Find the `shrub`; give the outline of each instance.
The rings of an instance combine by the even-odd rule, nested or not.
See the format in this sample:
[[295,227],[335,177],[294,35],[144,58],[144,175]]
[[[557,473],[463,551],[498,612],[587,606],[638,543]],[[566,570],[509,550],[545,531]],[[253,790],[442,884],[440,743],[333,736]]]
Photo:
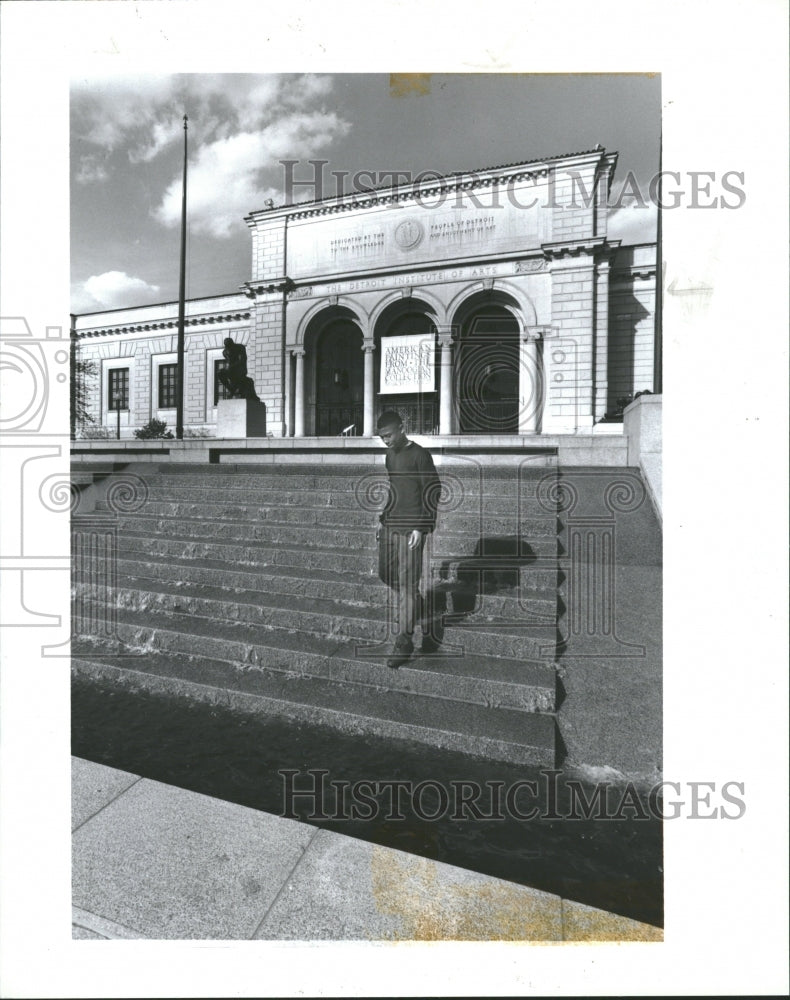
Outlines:
[[108,440],[116,435],[108,428],[98,425],[94,426],[83,426],[79,431],[79,438],[85,440],[95,439],[98,440]]
[[89,411],[89,401],[93,383],[98,376],[99,368],[95,361],[79,357],[80,344],[75,331],[71,330],[70,370],[70,429],[71,437],[75,438],[84,425],[94,423],[94,418]]
[[605,420],[612,422],[620,422],[623,420],[624,410],[631,402],[643,395],[648,394],[652,394],[652,391],[645,389],[632,394],[625,395],[616,399],[616,407],[605,414]]
[[142,427],[134,431],[135,438],[143,440],[156,439],[173,439],[173,432],[166,430],[167,426],[166,422],[153,417],[149,422]]

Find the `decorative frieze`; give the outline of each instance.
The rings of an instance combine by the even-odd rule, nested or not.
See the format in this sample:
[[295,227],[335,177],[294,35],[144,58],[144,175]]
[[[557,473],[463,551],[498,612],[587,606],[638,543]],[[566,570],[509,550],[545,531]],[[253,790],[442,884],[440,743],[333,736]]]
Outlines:
[[516,260],[514,267],[514,273],[518,274],[525,273],[538,273],[546,270],[547,263],[545,259]]

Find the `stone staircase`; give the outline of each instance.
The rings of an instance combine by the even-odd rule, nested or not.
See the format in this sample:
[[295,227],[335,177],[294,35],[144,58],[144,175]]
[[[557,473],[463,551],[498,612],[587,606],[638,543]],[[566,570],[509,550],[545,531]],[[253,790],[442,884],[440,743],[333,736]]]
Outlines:
[[437,529],[426,552],[423,592],[430,592],[442,645],[436,654],[416,655],[396,672],[386,667],[388,590],[376,577],[375,529],[386,476],[383,467],[178,465],[146,466],[133,489],[123,489],[124,473],[117,473],[93,511],[73,517],[73,670],[122,683],[228,703],[248,711],[272,713],[353,733],[401,738],[515,763],[553,765],[555,761],[555,658],[558,608],[558,522],[545,485],[554,473],[546,467],[497,468],[462,462],[439,469],[445,487]]

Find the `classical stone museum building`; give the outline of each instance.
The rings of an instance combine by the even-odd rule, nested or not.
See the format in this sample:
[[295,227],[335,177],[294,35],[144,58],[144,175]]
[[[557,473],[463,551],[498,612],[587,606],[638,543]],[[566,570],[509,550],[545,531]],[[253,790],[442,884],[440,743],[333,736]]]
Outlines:
[[[237,292],[186,302],[184,424],[190,434],[215,434],[218,404],[225,391],[218,378],[225,337],[244,344],[257,393],[266,404],[268,433],[275,436],[374,435],[376,415],[385,408],[399,410],[413,434],[590,434],[621,397],[654,388],[656,245],[623,245],[607,237],[607,201],[617,156],[598,150],[458,174],[393,187],[252,211],[246,218],[252,237],[252,272]],[[115,429],[119,401],[122,437],[156,417],[175,427],[177,302],[74,316],[73,325],[82,358],[96,360],[100,375],[92,384],[91,411],[96,423]]]

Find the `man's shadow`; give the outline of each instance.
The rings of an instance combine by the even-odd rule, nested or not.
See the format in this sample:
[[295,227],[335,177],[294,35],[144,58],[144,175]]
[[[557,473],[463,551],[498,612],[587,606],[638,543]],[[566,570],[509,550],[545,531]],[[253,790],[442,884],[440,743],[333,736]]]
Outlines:
[[472,553],[455,559],[445,559],[439,564],[438,572],[432,579],[424,600],[430,635],[438,647],[443,643],[445,625],[461,624],[480,608],[482,598],[487,595],[499,595],[518,599],[520,592],[521,568],[535,562],[538,557],[532,547],[522,538],[511,536],[482,536],[477,539]]

